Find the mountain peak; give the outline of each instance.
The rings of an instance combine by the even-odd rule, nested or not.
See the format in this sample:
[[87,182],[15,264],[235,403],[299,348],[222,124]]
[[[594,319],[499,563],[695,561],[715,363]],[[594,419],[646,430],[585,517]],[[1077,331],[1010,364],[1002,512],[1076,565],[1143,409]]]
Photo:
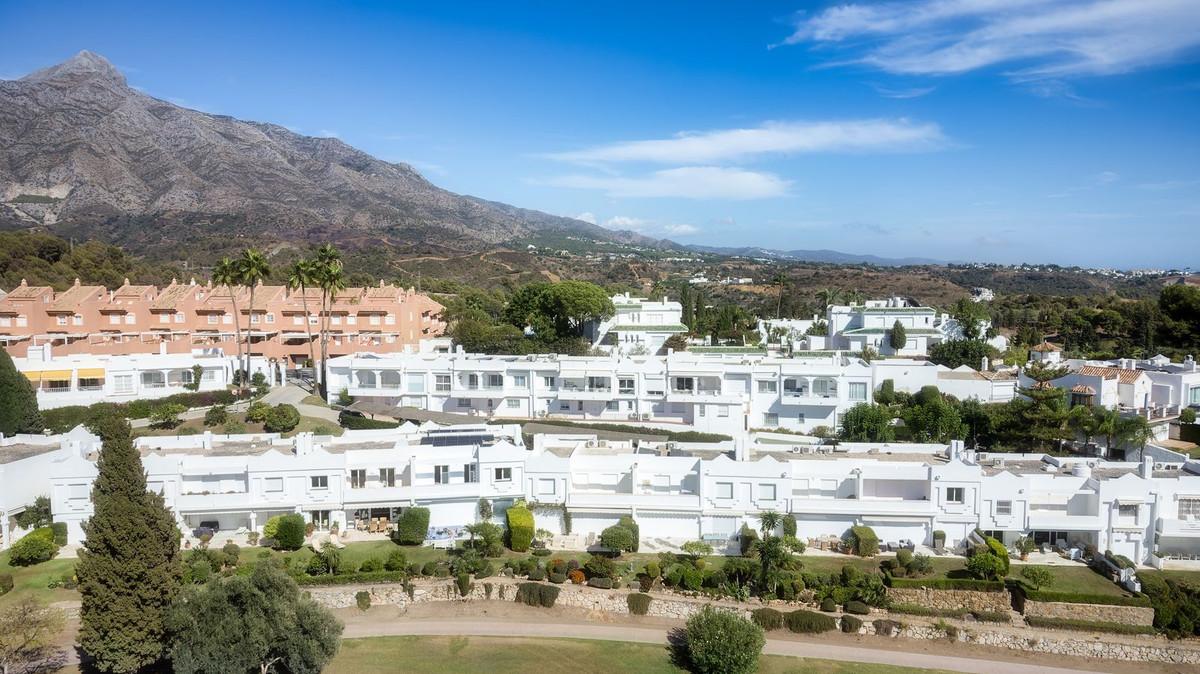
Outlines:
[[104,57],[87,50],[82,50],[68,60],[53,66],[33,72],[22,79],[24,81],[39,81],[62,80],[82,81],[88,79],[99,78],[109,80],[121,85],[126,83],[125,78],[115,66]]

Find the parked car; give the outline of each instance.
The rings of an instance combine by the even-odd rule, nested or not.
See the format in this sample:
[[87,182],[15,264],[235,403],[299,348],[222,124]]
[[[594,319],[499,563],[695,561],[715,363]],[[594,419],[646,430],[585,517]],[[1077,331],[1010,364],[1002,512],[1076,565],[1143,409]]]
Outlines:
[[211,536],[216,534],[219,530],[219,522],[215,521],[202,521],[198,527],[192,531],[195,538],[201,538],[206,534]]

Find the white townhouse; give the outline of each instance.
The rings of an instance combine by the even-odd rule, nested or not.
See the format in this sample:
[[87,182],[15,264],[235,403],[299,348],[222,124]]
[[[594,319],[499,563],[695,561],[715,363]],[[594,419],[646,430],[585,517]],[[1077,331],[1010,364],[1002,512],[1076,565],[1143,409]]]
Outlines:
[[662,350],[665,342],[672,335],[685,333],[689,330],[682,322],[682,304],[666,299],[655,301],[626,294],[611,297],[615,310],[613,317],[590,327],[589,334],[595,347],[618,353],[633,354],[657,354]]
[[916,393],[926,386],[936,386],[942,393],[954,396],[960,400],[974,399],[984,403],[997,403],[1006,402],[1015,398],[1018,381],[1015,368],[998,371],[976,370],[965,365],[953,369],[929,361],[904,358],[874,359],[871,364],[876,391],[887,380],[891,380],[896,391]]
[[[237,365],[235,357],[228,357],[219,349],[195,349],[188,353],[133,354],[129,355],[85,354],[53,355],[51,344],[29,347],[26,358],[13,358],[16,369],[28,378],[34,387],[40,409],[48,409],[76,405],[89,405],[99,402],[125,402],[137,399],[152,399],[191,391],[195,366],[201,367],[198,391],[222,390],[230,385]],[[280,382],[283,373],[279,365],[262,358],[252,358],[251,373],[263,372],[269,385]]]
[[[869,346],[884,356],[927,356],[930,347],[940,342],[962,338],[962,328],[955,319],[930,307],[915,306],[904,298],[895,297],[883,300],[868,300],[862,304],[832,305],[827,308],[828,337],[810,338],[810,348],[840,349],[858,352]],[[898,322],[905,327],[906,343],[898,348],[892,346],[890,337],[893,327]],[[1001,335],[987,340],[991,345],[1002,351],[1007,348],[1007,339]],[[987,330],[991,323],[985,322],[982,329]]]
[[806,433],[818,427],[837,428],[842,415],[856,403],[872,401],[872,370],[864,361],[834,351],[795,358],[773,358],[760,353],[673,353],[663,356],[560,357],[555,355],[493,356],[459,353],[443,354],[357,354],[329,360],[330,402],[343,390],[355,398],[429,410],[497,418],[557,418],[622,422],[636,421],[684,425],[693,430],[735,435],[753,428],[780,428]]
[[0,550],[5,549],[27,532],[18,528],[13,518],[33,505],[36,498],[43,495],[50,496],[51,477],[65,472],[63,465],[75,457],[96,452],[99,447],[99,439],[80,427],[68,433],[57,435],[17,435],[9,437],[0,436]]
[[[1173,363],[1162,355],[1147,360],[1121,359],[1110,361],[1099,361],[1071,359],[1064,362],[1069,372],[1062,377],[1051,381],[1054,386],[1068,391],[1071,405],[1089,405],[1119,410],[1124,413],[1141,415],[1152,421],[1175,417],[1186,406],[1200,406],[1200,371],[1191,355],[1181,363]],[[1022,373],[1021,386],[1027,386],[1033,381]]]

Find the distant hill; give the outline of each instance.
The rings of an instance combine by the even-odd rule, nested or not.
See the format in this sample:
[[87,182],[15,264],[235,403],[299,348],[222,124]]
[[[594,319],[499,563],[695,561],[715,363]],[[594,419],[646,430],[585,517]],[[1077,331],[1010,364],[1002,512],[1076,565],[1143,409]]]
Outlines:
[[901,258],[888,258],[865,254],[855,254],[826,249],[816,250],[794,250],[786,251],[757,247],[722,247],[698,245],[689,245],[688,248],[696,251],[731,256],[758,257],[782,260],[842,264],[868,264],[880,266],[901,266],[942,264],[946,262],[928,258],[909,257]]
[[631,232],[615,232],[585,222],[450,192],[433,185],[408,164],[381,161],[334,138],[305,137],[274,124],[243,121],[184,108],[147,95],[129,86],[123,75],[102,57],[85,51],[65,62],[12,81],[0,81],[0,228],[41,227],[59,235],[102,238],[147,255],[226,250],[253,243],[263,245],[331,241],[352,248],[377,248],[381,243],[411,249],[481,250],[502,242],[547,232],[579,234],[601,240],[654,245],[653,241]]

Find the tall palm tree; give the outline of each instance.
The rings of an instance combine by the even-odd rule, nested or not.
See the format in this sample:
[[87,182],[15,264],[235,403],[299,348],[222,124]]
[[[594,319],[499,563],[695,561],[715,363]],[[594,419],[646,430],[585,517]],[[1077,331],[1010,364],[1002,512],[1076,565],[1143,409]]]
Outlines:
[[338,292],[345,288],[343,267],[340,252],[330,244],[326,244],[317,249],[314,258],[314,273],[316,281],[322,292],[321,305],[322,311],[320,331],[321,351],[320,383],[322,396],[328,397],[327,375],[326,362],[328,358],[328,340],[330,313]]
[[782,318],[781,313],[782,301],[788,279],[787,275],[782,270],[774,276],[774,281],[779,287],[779,291],[777,299],[777,305],[776,318]]
[[253,333],[254,298],[256,287],[263,281],[270,277],[271,271],[269,263],[261,253],[254,249],[246,249],[237,264],[241,282],[249,288],[249,305],[248,336],[245,357],[245,371],[249,376],[250,368],[251,348]]
[[[241,343],[240,314],[237,304],[237,293],[241,278],[238,264],[228,257],[224,257],[215,267],[212,274],[212,279],[215,284],[227,286],[232,303],[235,334],[236,361],[240,369],[241,357]],[[244,380],[244,371],[240,378]]]
[[841,290],[837,288],[824,288],[817,293],[818,301],[820,302],[822,311],[827,310],[829,306],[835,305],[842,300],[843,294]]
[[299,289],[302,297],[302,305],[304,313],[304,322],[307,338],[308,348],[310,356],[309,361],[315,372],[316,359],[312,337],[311,326],[306,291],[308,287],[315,285],[314,262],[307,259],[301,259],[293,263],[288,272],[287,283],[289,290]]

